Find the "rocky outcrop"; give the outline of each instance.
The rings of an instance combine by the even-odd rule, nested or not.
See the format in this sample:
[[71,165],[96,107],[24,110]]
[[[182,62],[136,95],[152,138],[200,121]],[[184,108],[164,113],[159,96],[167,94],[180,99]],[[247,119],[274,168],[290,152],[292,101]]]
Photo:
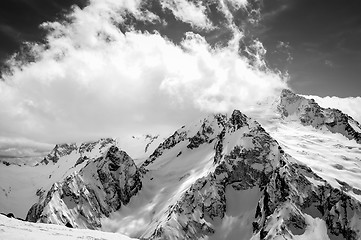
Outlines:
[[339,133],[350,139],[354,139],[357,143],[361,143],[361,132],[358,130],[361,129],[361,125],[351,117],[337,109],[325,108],[320,107],[313,99],[307,99],[304,97],[298,95],[287,89],[284,89],[281,94],[280,103],[278,107],[279,110],[284,117],[288,117],[292,115],[297,116],[303,125],[310,125],[316,128],[326,127],[326,128],[333,133]]
[[126,205],[135,194],[141,189],[142,185],[140,178],[140,174],[132,159],[126,153],[115,146],[111,146],[107,152],[102,156],[93,161],[88,162],[78,173],[76,172],[67,177],[64,181],[55,183],[43,198],[29,210],[26,220],[34,222],[52,223],[64,225],[67,224],[76,227],[96,229],[101,227],[100,218],[109,216],[110,213],[119,209],[122,205]]
[[255,236],[261,239],[273,239],[279,236],[292,240],[294,236],[305,234],[306,228],[310,228],[316,219],[322,219],[327,228],[327,235],[339,239],[360,239],[359,221],[361,214],[361,204],[341,190],[332,187],[324,180],[318,176],[309,168],[305,166],[292,163],[288,163],[273,172],[266,184],[261,187],[263,194],[259,201],[255,214],[256,218],[253,224]]
[[144,152],[146,153],[148,150],[150,146],[159,136],[159,135],[152,136],[151,134],[146,134],[145,136],[145,140],[148,141],[146,145],[145,144]]

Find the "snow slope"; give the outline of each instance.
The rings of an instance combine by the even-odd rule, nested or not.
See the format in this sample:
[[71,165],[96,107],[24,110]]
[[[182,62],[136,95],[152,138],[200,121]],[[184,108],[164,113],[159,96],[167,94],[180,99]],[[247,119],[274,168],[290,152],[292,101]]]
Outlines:
[[81,239],[104,240],[112,240],[116,239],[121,240],[131,240],[132,238],[116,233],[108,233],[99,231],[84,229],[75,229],[53,224],[32,223],[18,220],[13,218],[8,218],[5,216],[0,214],[0,239],[7,240],[50,240],[48,239],[57,240],[76,240]]
[[318,130],[310,126],[303,126],[296,122],[285,122],[278,123],[277,128],[270,132],[272,136],[276,138],[285,151],[300,162],[310,167],[316,173],[324,179],[334,187],[341,189],[361,202],[361,145],[357,143],[353,140],[349,140],[340,134],[333,134],[326,130]]

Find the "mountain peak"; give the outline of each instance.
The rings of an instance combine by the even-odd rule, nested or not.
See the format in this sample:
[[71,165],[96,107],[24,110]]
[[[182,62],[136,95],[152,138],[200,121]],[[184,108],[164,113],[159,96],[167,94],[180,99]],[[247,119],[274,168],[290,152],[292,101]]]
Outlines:
[[252,120],[240,111],[235,109],[230,116],[226,114],[211,114],[189,126],[183,127],[174,132],[174,133],[156,148],[155,150],[143,164],[142,167],[145,167],[151,163],[168,149],[172,148],[176,145],[181,142],[187,143],[187,148],[190,149],[198,148],[201,144],[211,143],[216,140],[223,137],[225,133],[229,131],[234,132],[242,127],[250,125],[259,127],[259,125],[256,121]]
[[234,110],[229,120],[231,124],[237,127],[237,129],[238,129],[246,124],[247,122],[248,117],[242,113],[242,112],[238,110]]

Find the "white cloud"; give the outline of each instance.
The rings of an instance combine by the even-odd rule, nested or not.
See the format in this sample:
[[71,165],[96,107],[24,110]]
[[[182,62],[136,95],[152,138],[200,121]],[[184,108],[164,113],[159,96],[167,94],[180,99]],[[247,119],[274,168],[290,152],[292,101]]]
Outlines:
[[335,66],[333,62],[330,60],[325,60],[324,63],[325,65],[331,68],[333,68]]
[[208,18],[205,12],[206,8],[202,1],[192,2],[185,0],[161,0],[161,4],[164,10],[166,8],[172,11],[172,12],[176,18],[184,22],[186,22],[192,25],[192,27],[204,29],[212,29],[213,27],[211,22]]
[[304,96],[307,98],[313,98],[321,107],[328,108],[336,108],[349,115],[353,118],[360,123],[361,123],[361,97],[351,97],[343,98],[332,96],[333,97],[326,96],[328,97],[310,96]]
[[289,43],[289,42],[278,41],[278,43],[276,47],[277,51],[280,53],[285,55],[286,57],[286,59],[285,59],[287,63],[289,63],[293,61],[293,58],[291,54],[291,47]]
[[47,37],[48,46],[37,46],[34,50],[39,57],[37,61],[19,68],[13,67],[13,75],[5,77],[6,82],[0,82],[0,132],[5,137],[23,137],[45,142],[61,142],[80,141],[102,137],[165,132],[172,131],[207,112],[227,111],[237,108],[242,110],[273,94],[286,85],[281,76],[266,69],[254,66],[231,45],[224,48],[211,48],[203,37],[190,32],[179,47],[158,34],[142,33],[133,31],[123,34],[114,24],[122,21],[122,13],[125,9],[139,17],[139,1],[91,1],[89,6],[81,10],[76,7],[70,17],[71,22],[63,24],[58,22],[43,24],[51,31]]
[[0,137],[0,155],[5,156],[22,156],[20,157],[29,156],[37,156],[42,155],[44,151],[48,151],[52,149],[53,145],[45,143],[36,142],[28,139],[22,138],[15,138],[9,139],[5,137]]
[[[234,11],[243,8],[245,9],[248,4],[248,0],[224,0],[210,1],[210,2],[199,0],[195,1],[181,0],[161,0],[161,4],[163,9],[167,9],[171,10],[175,17],[180,20],[187,23],[191,24],[193,28],[198,28],[203,29],[210,30],[215,28],[210,20],[207,15],[207,9],[209,5],[217,3],[219,10],[224,13],[229,22],[233,24],[233,16],[229,9],[230,5]],[[232,29],[234,26],[231,26]]]
[[228,1],[232,6],[233,7],[236,9],[245,8],[248,4],[248,0],[228,0]]
[[42,160],[44,156],[52,150],[54,146],[51,144],[42,143],[23,138],[8,138],[0,136],[0,160],[5,161],[10,163],[21,164],[25,163],[30,164],[34,164]]

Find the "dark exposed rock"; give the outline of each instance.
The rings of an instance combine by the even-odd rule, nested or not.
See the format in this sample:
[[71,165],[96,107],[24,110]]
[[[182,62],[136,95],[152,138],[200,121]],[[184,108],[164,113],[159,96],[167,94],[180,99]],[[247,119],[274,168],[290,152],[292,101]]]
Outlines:
[[2,163],[6,166],[10,166],[11,164],[10,163],[6,161],[2,161]]
[[80,164],[81,164],[90,158],[86,157],[88,156],[82,156],[80,157],[79,157],[74,166],[75,167]]
[[149,134],[148,133],[145,137],[145,139],[149,141],[146,145],[144,150],[145,154],[148,150],[150,146],[159,136],[160,135],[153,136]]
[[72,227],[71,222],[70,224],[69,222],[64,225],[69,228],[73,228],[73,225]]
[[9,218],[14,218],[21,221],[26,221],[24,219],[16,217],[15,216],[13,213],[9,213],[5,214],[6,213],[0,213],[0,214],[5,216]]
[[234,110],[231,116],[229,121],[230,121],[232,127],[236,129],[237,130],[245,125],[247,125],[248,124],[246,115],[245,115],[238,110]]

